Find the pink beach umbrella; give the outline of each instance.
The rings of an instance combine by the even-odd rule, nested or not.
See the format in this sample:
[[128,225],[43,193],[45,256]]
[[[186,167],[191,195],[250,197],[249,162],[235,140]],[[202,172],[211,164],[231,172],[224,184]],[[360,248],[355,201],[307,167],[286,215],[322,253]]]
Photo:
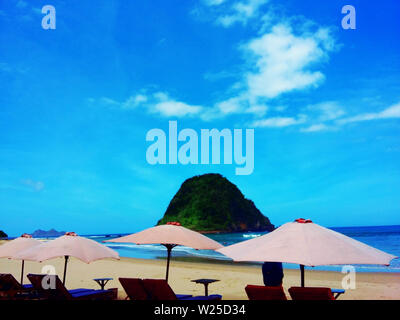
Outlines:
[[301,272],[301,283],[304,287],[304,266],[359,264],[389,265],[391,260],[396,257],[339,233],[321,226],[312,222],[311,220],[299,219],[285,224],[273,231],[263,236],[222,248],[217,251],[237,261],[282,262],[300,264]]
[[[0,246],[0,258],[12,258],[12,256],[19,252],[29,249],[36,246],[40,244],[40,241],[33,239],[31,235],[25,233],[19,237],[8,242]],[[24,264],[24,260],[22,260],[21,277],[21,285],[23,284]]]
[[171,250],[178,245],[182,245],[196,249],[215,250],[223,247],[221,244],[199,233],[186,228],[175,222],[170,222],[165,225],[161,225],[150,228],[137,233],[105,241],[106,242],[126,243],[143,244],[163,244],[167,249],[167,259],[166,280],[168,281],[170,257],[171,257]]
[[65,235],[53,240],[46,242],[17,254],[13,255],[12,259],[21,259],[40,262],[59,257],[64,257],[65,259],[63,280],[63,284],[65,284],[67,266],[68,260],[70,256],[74,257],[86,263],[89,263],[101,259],[110,258],[120,260],[119,256],[117,252],[93,240],[78,236],[75,232],[67,232]]

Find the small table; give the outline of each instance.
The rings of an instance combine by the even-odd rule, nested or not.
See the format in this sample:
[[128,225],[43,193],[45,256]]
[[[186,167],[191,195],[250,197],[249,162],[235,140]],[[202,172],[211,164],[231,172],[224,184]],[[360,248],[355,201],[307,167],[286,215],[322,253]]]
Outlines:
[[205,288],[205,296],[208,296],[208,285],[211,283],[216,282],[221,280],[213,279],[197,279],[195,280],[190,280],[193,282],[203,284]]
[[108,281],[113,280],[113,278],[97,278],[92,280],[96,281],[100,286],[102,291],[103,289],[104,291],[104,288]]
[[336,299],[342,294],[346,292],[345,291],[344,289],[337,289],[331,288],[332,295],[333,294],[337,294],[333,297]]

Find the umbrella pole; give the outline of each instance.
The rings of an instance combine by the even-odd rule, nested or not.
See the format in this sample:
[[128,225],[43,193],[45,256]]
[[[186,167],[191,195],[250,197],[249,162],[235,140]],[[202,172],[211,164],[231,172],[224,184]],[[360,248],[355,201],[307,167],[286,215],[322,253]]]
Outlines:
[[68,259],[70,257],[66,255],[65,258],[64,271],[63,280],[63,284],[65,287],[66,274]]
[[172,248],[173,248],[177,245],[171,244],[163,244],[167,249],[167,261],[166,276],[166,280],[168,283],[169,271],[170,261]]
[[21,287],[23,285],[23,281],[24,267],[24,260],[22,260],[22,264],[21,275],[21,282],[20,280]]
[[169,270],[170,260],[172,248],[172,246],[170,245],[165,246],[167,247],[167,261],[166,276],[166,280],[168,283]]
[[301,287],[304,287],[305,286],[304,279],[304,265],[301,264],[300,266],[301,274]]

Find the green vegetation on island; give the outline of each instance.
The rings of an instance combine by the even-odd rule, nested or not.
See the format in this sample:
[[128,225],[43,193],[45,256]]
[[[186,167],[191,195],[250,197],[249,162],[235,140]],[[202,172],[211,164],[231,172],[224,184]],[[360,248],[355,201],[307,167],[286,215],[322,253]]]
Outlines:
[[219,174],[205,174],[187,179],[182,185],[171,201],[162,219],[158,220],[158,225],[174,221],[178,222],[183,226],[201,232],[233,232],[256,231],[271,231],[275,227],[270,223],[269,219],[260,212],[252,201],[245,198],[237,186]]

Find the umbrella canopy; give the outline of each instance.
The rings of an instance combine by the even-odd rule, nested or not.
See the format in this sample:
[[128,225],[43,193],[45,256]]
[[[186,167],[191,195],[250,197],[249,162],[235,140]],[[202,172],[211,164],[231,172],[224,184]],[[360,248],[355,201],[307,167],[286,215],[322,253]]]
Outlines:
[[40,241],[37,240],[32,238],[33,237],[27,234],[23,234],[22,236],[14,239],[0,246],[0,258],[11,258],[16,254],[27,249],[29,249],[40,244]]
[[222,248],[217,251],[231,258],[236,261],[258,261],[295,263],[304,266],[357,264],[368,264],[389,265],[390,261],[396,257],[339,233],[321,226],[310,221],[312,220],[298,219],[294,222],[290,222],[283,225],[277,229],[263,236]]
[[215,250],[223,247],[221,244],[199,233],[186,228],[175,222],[170,222],[165,225],[161,225],[150,228],[137,233],[105,241],[108,242],[127,243],[142,244],[161,244],[166,247],[168,252],[167,263],[166,280],[168,280],[170,256],[172,248],[178,245],[182,245],[196,249],[204,249]]
[[186,228],[177,224],[169,223],[165,225],[161,225],[146,229],[140,232],[106,241],[107,242],[129,243],[142,244],[168,244],[181,245],[197,249],[208,249],[215,250],[223,247],[221,244],[199,233]]
[[65,277],[68,258],[71,256],[76,258],[86,263],[87,263],[106,258],[119,259],[119,256],[117,252],[93,240],[78,236],[72,232],[67,232],[65,235],[53,240],[46,242],[27,250],[21,252],[12,256],[13,259],[19,259],[42,262],[43,261],[59,257],[65,257],[65,262],[63,283],[65,284]]
[[[27,234],[23,234],[22,236],[12,240],[0,246],[0,258],[12,258],[12,256],[19,252],[29,249],[36,246],[40,244],[40,241],[33,239],[31,235]],[[24,262],[24,260],[22,260],[21,277],[21,285],[23,284]]]

